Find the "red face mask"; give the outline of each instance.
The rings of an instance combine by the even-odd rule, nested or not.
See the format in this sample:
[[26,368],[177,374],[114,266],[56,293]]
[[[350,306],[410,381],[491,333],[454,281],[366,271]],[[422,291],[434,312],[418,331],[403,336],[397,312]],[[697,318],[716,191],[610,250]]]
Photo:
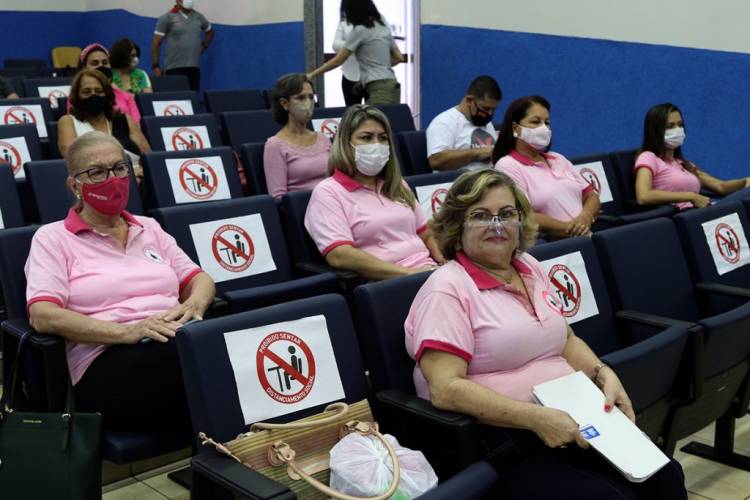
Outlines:
[[82,194],[83,200],[95,210],[105,215],[113,216],[118,215],[124,210],[128,202],[129,194],[130,181],[129,177],[118,177],[112,176],[103,182],[96,184],[82,183]]

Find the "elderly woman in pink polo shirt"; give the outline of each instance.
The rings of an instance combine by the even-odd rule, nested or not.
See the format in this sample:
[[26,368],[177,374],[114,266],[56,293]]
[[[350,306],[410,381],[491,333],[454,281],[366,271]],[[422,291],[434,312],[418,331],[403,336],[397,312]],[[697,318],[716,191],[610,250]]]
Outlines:
[[674,104],[664,103],[653,106],[647,113],[644,122],[643,142],[634,166],[636,196],[638,203],[643,205],[664,204],[670,203],[681,209],[697,207],[701,208],[710,204],[710,199],[700,193],[701,188],[706,188],[722,196],[750,187],[750,178],[722,181],[701,170],[683,156],[682,147],[685,137],[684,123],[681,111]]
[[542,96],[529,96],[517,99],[511,103],[505,113],[500,136],[493,150],[493,162],[496,168],[511,177],[527,197],[534,211],[540,230],[553,239],[587,235],[600,209],[599,194],[574,169],[571,163],[561,154],[547,152],[551,141],[552,133],[550,126],[550,103]]
[[282,76],[276,83],[272,105],[273,119],[283,126],[277,134],[266,141],[264,152],[264,169],[268,192],[277,199],[290,191],[312,190],[326,175],[331,146],[331,142],[324,134],[312,131],[307,128],[313,114],[315,97],[312,83],[302,72]]
[[66,153],[68,172],[67,187],[80,200],[64,220],[43,226],[35,234],[26,266],[28,314],[35,331],[60,335],[66,340],[67,361],[77,403],[77,410],[102,412],[105,426],[118,429],[151,429],[166,426],[190,428],[174,337],[176,330],[187,321],[201,318],[214,297],[213,280],[187,256],[153,219],[126,212],[132,167],[122,147],[116,139],[102,132],[89,132],[76,139]]
[[[500,488],[504,498],[549,498],[606,499],[639,498],[649,490],[657,498],[686,498],[681,471],[676,463],[659,472],[643,485],[633,485],[595,453],[576,450],[589,447],[579,432],[579,426],[567,413],[533,404],[533,386],[580,370],[593,379],[606,396],[603,412],[610,412],[615,405],[634,421],[633,407],[615,372],[601,361],[584,342],[574,334],[561,313],[561,308],[543,266],[524,251],[536,238],[537,227],[527,198],[508,176],[491,168],[461,174],[449,191],[443,206],[430,225],[442,252],[450,260],[431,275],[415,297],[405,324],[407,353],[416,361],[414,380],[417,393],[438,408],[472,415],[484,424],[481,438],[488,453],[487,459],[500,469]],[[507,474],[506,452],[512,454],[513,466]]]
[[394,149],[391,128],[386,116],[374,106],[354,105],[347,110],[340,122],[328,166],[329,177],[317,185],[312,194],[305,217],[305,226],[322,254],[332,267],[355,272],[368,279],[383,279],[432,269],[444,260],[428,229],[426,219],[413,193],[402,179]]

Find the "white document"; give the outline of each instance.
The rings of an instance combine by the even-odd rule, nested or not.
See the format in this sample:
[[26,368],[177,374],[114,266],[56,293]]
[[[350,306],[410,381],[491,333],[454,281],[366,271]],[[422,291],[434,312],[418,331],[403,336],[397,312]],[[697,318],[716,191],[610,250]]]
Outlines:
[[320,132],[327,136],[329,139],[333,140],[337,132],[338,126],[341,119],[340,117],[331,117],[333,118],[313,119],[312,124],[313,128],[316,132]]
[[25,104],[23,105],[0,106],[0,116],[2,119],[2,124],[10,125],[15,124],[35,124],[40,138],[48,138],[46,125],[42,108],[40,104]]
[[750,263],[750,249],[739,216],[733,213],[707,222],[702,224],[707,243],[713,258],[718,274],[722,275]]
[[184,151],[202,149],[211,147],[208,131],[206,126],[191,126],[187,127],[163,127],[161,131],[165,147],[165,151]]
[[185,116],[194,114],[191,100],[175,100],[173,101],[152,101],[155,116]]
[[567,318],[569,325],[585,319],[597,315],[599,311],[586,269],[585,262],[580,252],[575,252],[541,262],[547,272],[552,286],[551,290],[555,295],[562,307],[562,313]]
[[574,165],[574,167],[583,178],[587,182],[599,193],[601,203],[605,203],[613,201],[613,198],[609,184],[601,161],[589,163]]
[[244,216],[189,225],[194,244],[201,266],[217,283],[277,270],[263,224],[262,217],[258,214]]
[[58,106],[58,99],[69,96],[71,85],[62,85],[60,86],[42,86],[38,87],[39,96],[41,97],[48,98],[51,107],[56,109]]
[[343,399],[345,396],[324,315],[319,315],[298,320],[278,323],[266,326],[224,333],[224,337],[237,388],[245,423],[249,424],[273,418],[315,406]]
[[604,411],[605,396],[583,372],[579,371],[533,387],[533,396],[544,406],[554,408],[567,412],[580,427],[580,432],[593,448],[603,456],[632,482],[643,482],[670,462],[669,458],[632,422],[616,407],[609,413]]
[[31,161],[30,153],[27,146],[25,138],[22,136],[20,137],[0,139],[0,161],[10,164],[16,179],[25,179],[25,173],[23,166],[25,163]]
[[416,187],[416,195],[425,217],[430,218],[439,211],[443,204],[448,191],[452,185],[452,183],[441,183],[437,184]]
[[176,204],[230,199],[231,196],[221,156],[210,156],[206,157],[185,159],[166,159],[166,166]]

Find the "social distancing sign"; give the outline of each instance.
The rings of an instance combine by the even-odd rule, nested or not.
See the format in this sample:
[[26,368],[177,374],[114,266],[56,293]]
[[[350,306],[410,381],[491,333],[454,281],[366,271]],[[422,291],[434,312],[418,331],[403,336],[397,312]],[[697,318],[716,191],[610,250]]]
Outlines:
[[333,140],[337,132],[339,123],[341,119],[340,117],[333,118],[313,119],[312,122],[313,129],[317,132],[323,133],[325,135],[331,140]]
[[250,424],[320,405],[343,399],[345,395],[324,315],[319,315],[265,326],[223,333],[235,380],[245,424]]
[[599,194],[601,203],[605,203],[613,201],[613,197],[611,191],[602,162],[598,161],[589,163],[574,165],[574,167],[587,183],[593,187]]
[[718,275],[722,275],[747,264],[750,260],[750,252],[745,233],[737,213],[733,213],[702,224],[707,243],[714,261]]
[[439,211],[443,204],[446,196],[452,184],[453,183],[441,183],[425,186],[416,186],[416,192],[417,198],[421,206],[423,213],[429,218]]
[[182,116],[193,115],[194,111],[190,100],[173,100],[169,101],[152,101],[155,116]]
[[25,105],[5,106],[0,106],[0,117],[2,117],[2,124],[8,125],[23,124],[32,124],[36,125],[38,134],[40,138],[47,138],[48,136],[42,108],[40,104],[23,104]]
[[194,244],[201,266],[217,283],[255,275],[276,270],[275,264],[261,216],[257,214],[256,214],[189,225]]
[[178,204],[230,199],[231,195],[228,185],[223,163],[220,156],[210,156],[185,159],[166,159],[166,166],[175,201]]
[[182,151],[197,150],[211,147],[208,131],[206,126],[186,126],[184,127],[163,127],[161,131],[166,151]]
[[0,162],[8,163],[11,167],[14,175],[16,179],[21,179],[25,178],[25,172],[22,165],[31,160],[30,154],[25,139],[22,135],[21,137],[9,138],[0,139]]
[[599,313],[598,308],[588,276],[584,260],[581,252],[575,252],[541,262],[542,265],[547,271],[551,286],[550,289],[560,305],[560,310],[570,324],[595,316]]
[[58,106],[58,99],[67,97],[70,93],[70,85],[61,85],[57,86],[42,86],[38,87],[39,96],[48,99],[51,107],[56,109]]

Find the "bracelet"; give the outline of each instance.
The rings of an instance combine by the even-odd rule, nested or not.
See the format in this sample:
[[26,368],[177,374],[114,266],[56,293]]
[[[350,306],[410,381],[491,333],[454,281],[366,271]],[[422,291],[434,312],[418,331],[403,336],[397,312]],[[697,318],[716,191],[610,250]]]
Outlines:
[[608,367],[608,365],[604,363],[599,363],[601,364],[596,365],[593,373],[592,380],[596,385],[600,385],[598,379],[601,369],[605,367]]

